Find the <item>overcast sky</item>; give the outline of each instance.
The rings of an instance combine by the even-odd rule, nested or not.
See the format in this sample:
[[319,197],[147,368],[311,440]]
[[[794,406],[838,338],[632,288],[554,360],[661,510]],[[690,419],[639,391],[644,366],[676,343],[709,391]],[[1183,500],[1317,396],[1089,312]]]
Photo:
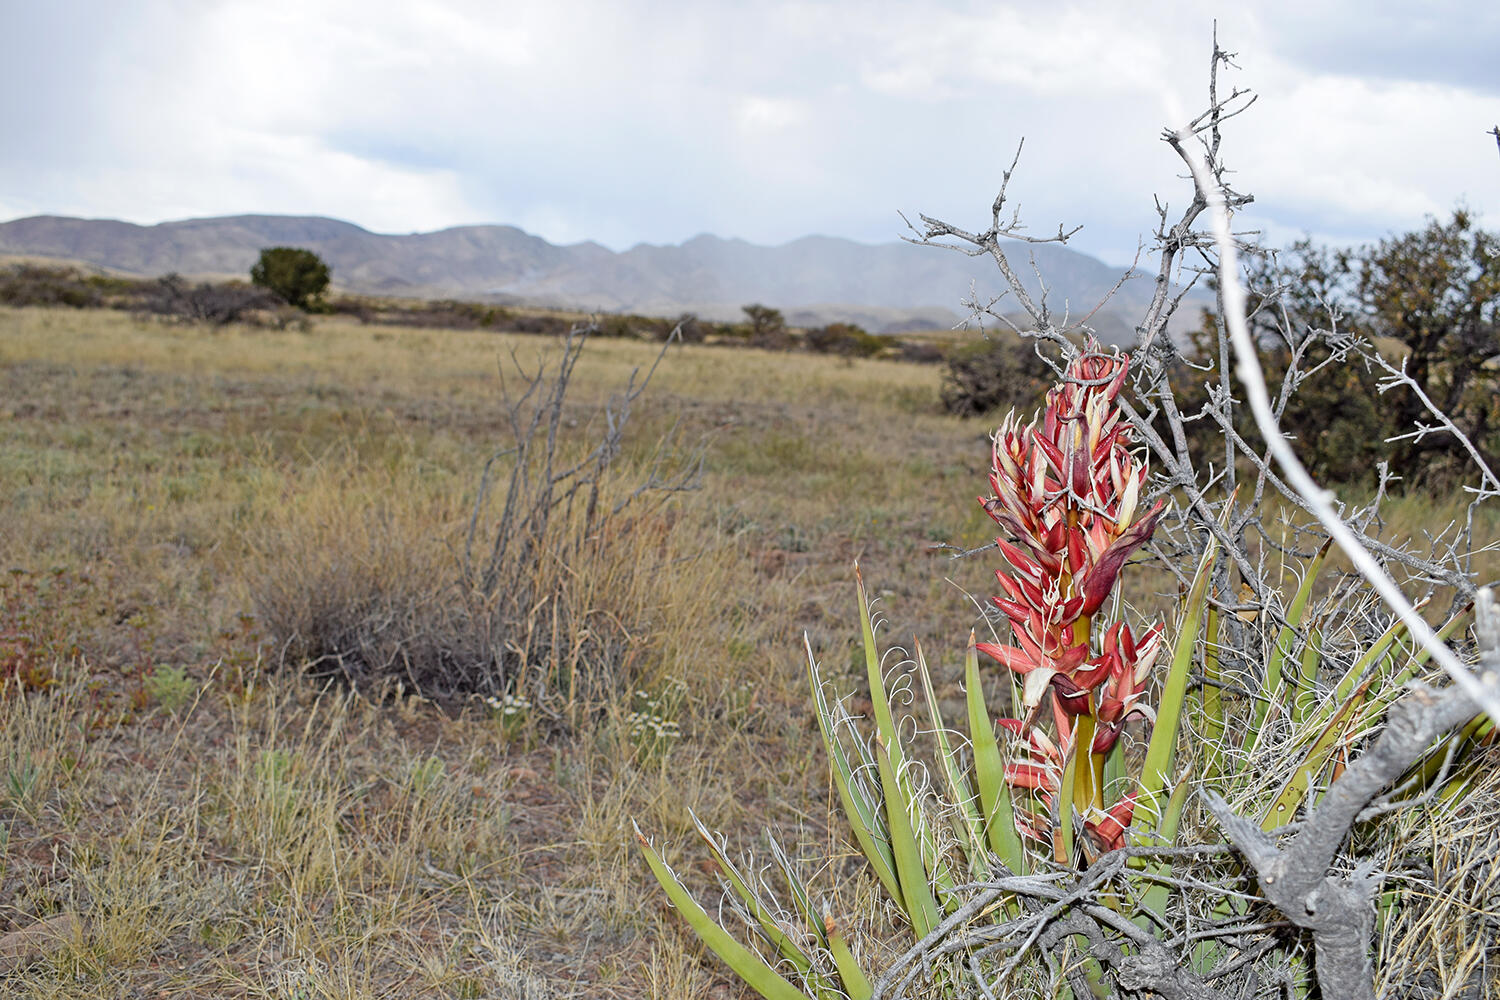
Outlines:
[[[381,232],[413,232],[471,223],[511,223],[558,243],[593,239],[611,247],[678,242],[704,231],[772,244],[815,232],[877,243],[899,235],[899,209],[981,227],[1005,166],[1023,135],[1027,145],[1010,191],[1034,231],[1083,224],[1072,245],[1112,262],[1128,261],[1154,224],[1153,195],[1177,206],[1187,194],[1178,163],[1158,136],[1204,106],[1213,6],[1199,3],[932,3],[783,3],[389,0],[0,0],[0,220],[46,213],[152,222],[206,215],[269,213],[333,215]],[[1257,203],[1240,225],[1262,227],[1276,243],[1307,233],[1328,241],[1363,242],[1412,227],[1463,202],[1500,227],[1500,149],[1486,130],[1500,122],[1500,5],[1490,0],[1396,4],[1300,1],[1222,5],[1220,43],[1240,56],[1232,82],[1258,91],[1259,102],[1227,130],[1226,159]]]

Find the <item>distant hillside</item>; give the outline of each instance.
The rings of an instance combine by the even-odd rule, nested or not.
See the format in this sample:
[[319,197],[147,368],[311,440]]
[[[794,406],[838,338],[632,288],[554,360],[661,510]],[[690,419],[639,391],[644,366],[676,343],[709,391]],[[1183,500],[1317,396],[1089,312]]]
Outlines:
[[[592,242],[558,246],[509,225],[468,226],[412,235],[375,234],[349,223],[320,217],[248,216],[187,220],[146,227],[115,221],[39,216],[0,224],[0,253],[67,259],[133,274],[245,275],[263,247],[286,244],[312,249],[330,263],[338,286],[371,294],[432,297],[489,297],[579,309],[673,315],[690,311],[709,318],[737,318],[742,305],[757,301],[780,308],[797,324],[852,321],[881,332],[952,325],[961,317],[960,301],[973,285],[983,295],[994,295],[1002,287],[992,261],[899,242],[874,245],[815,235],[772,248],[704,234],[677,246],[639,245],[619,254]],[[1029,253],[1049,283],[1051,303],[1079,318],[1091,310],[1119,278],[1119,270],[1062,246],[1016,244],[1018,271],[1030,276]],[[1092,322],[1107,339],[1126,341],[1153,288],[1145,277],[1129,282]]]

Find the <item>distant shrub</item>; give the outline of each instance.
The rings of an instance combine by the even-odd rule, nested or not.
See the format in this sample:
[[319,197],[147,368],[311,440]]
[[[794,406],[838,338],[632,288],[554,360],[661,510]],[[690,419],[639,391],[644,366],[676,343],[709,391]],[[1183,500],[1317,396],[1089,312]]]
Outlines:
[[844,323],[835,323],[810,329],[805,334],[804,343],[809,350],[820,353],[851,357],[873,357],[883,352],[889,344],[886,339],[869,333],[857,325]]
[[602,316],[597,324],[598,336],[609,338],[634,338],[638,336],[637,329],[643,318],[631,315],[615,314]]
[[1000,409],[1028,410],[1037,406],[1045,395],[1052,376],[1050,369],[1034,351],[1032,344],[1018,340],[988,339],[954,351],[949,355],[941,389],[942,404],[948,412],[961,416],[976,416]]
[[310,309],[320,304],[320,298],[329,285],[331,274],[329,267],[316,253],[306,249],[290,247],[273,247],[263,249],[257,262],[251,269],[250,276],[253,284],[269,291],[287,303],[301,309]]
[[145,302],[149,312],[220,326],[246,319],[258,311],[275,309],[281,302],[265,290],[237,282],[223,283],[202,282],[194,284],[177,274],[170,274],[158,280],[154,294]]
[[100,307],[103,303],[103,296],[100,289],[92,285],[77,270],[65,268],[49,268],[30,265],[17,265],[0,273],[0,303],[12,306],[62,306],[76,308]]
[[768,350],[788,350],[794,341],[786,327],[784,315],[780,310],[759,304],[751,304],[743,307],[749,329],[749,341],[751,346]]
[[302,333],[310,333],[313,328],[310,317],[304,312],[286,304],[277,303],[277,307],[265,314],[267,323],[278,330],[294,329]]
[[554,336],[566,334],[571,329],[572,323],[562,317],[550,315],[531,315],[517,317],[510,326],[516,332]]
[[926,341],[899,341],[898,346],[898,355],[900,360],[911,363],[924,364],[938,364],[946,361],[946,353],[940,345]]
[[103,306],[111,307],[127,306],[140,300],[148,294],[154,282],[148,279],[134,278],[110,275],[95,274],[84,276],[82,280],[87,287],[101,294],[104,298]]
[[671,323],[663,338],[674,329],[679,329],[679,339],[684,343],[700,343],[704,342],[710,330],[710,325],[703,323],[694,313],[684,313]]
[[359,296],[342,296],[327,302],[327,308],[330,314],[354,317],[362,323],[369,323],[377,319],[377,311],[369,300]]
[[503,327],[513,318],[510,311],[494,305],[478,302],[454,300],[438,300],[426,302],[410,310],[401,312],[398,321],[405,325],[454,329],[493,329]]
[[485,303],[456,300],[436,300],[417,303],[409,307],[377,313],[373,320],[395,325],[462,330],[485,329],[503,329],[513,321],[513,315],[508,309]]

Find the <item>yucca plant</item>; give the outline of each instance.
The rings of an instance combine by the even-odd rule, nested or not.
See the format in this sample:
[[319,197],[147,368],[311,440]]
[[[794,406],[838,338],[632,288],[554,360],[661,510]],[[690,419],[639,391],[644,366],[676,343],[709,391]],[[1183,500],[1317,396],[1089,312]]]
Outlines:
[[[1008,418],[995,440],[991,496],[980,501],[1026,548],[998,539],[1011,570],[997,572],[1003,593],[992,601],[1009,621],[1014,645],[968,640],[964,663],[968,740],[951,730],[937,708],[929,666],[920,645],[913,650],[912,669],[926,705],[930,748],[909,746],[892,708],[870,605],[857,571],[856,584],[874,730],[866,737],[838,698],[830,699],[810,645],[806,650],[809,685],[836,789],[855,841],[918,945],[940,934],[959,942],[962,930],[1013,923],[1057,878],[1123,847],[1139,801],[1152,816],[1139,837],[1146,844],[1169,842],[1186,798],[1167,788],[1214,547],[1209,543],[1187,599],[1159,710],[1147,700],[1153,664],[1166,639],[1163,625],[1151,626],[1138,638],[1127,622],[1098,622],[1129,555],[1148,538],[1165,505],[1138,510],[1146,471],[1115,403],[1128,371],[1129,358],[1090,347],[1075,359],[1040,415],[1027,426]],[[745,981],[765,997],[871,996],[871,972],[857,960],[840,920],[815,905],[805,882],[777,848],[775,852],[792,905],[778,904],[759,877],[734,865],[720,840],[697,824],[728,892],[757,934],[759,949],[740,943],[699,905],[642,836],[641,847],[655,876],[693,928]],[[995,964],[977,959],[989,943],[982,935],[952,951],[927,978],[940,994],[965,995],[971,975]],[[984,698],[980,653],[1023,681],[1011,700],[1027,715],[999,720]],[[1153,738],[1133,778],[1122,734],[1130,718],[1155,719]],[[934,760],[935,777],[918,761]]]

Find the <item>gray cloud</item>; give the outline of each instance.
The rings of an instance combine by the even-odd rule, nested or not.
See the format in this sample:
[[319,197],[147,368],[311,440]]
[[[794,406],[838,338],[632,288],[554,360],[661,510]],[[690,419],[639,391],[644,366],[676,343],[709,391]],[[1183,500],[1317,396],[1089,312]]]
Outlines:
[[1342,0],[1338,2],[1290,4],[1266,16],[1271,36],[1285,58],[1299,65],[1330,73],[1384,80],[1445,84],[1487,94],[1500,94],[1500,74],[1496,70],[1497,48],[1500,44],[1500,12],[1491,5],[1445,1],[1417,4],[1367,3]]
[[[1139,10],[1096,2],[1039,12],[1026,5],[611,3],[604,0],[406,3],[344,0],[109,3],[10,4],[0,47],[0,84],[13,96],[0,110],[10,154],[0,162],[0,218],[47,211],[143,221],[244,211],[328,214],[391,232],[475,222],[510,222],[557,241],[676,242],[703,231],[773,243],[816,231],[875,241],[898,234],[897,209],[979,225],[1020,136],[1028,147],[1012,188],[1036,231],[1084,222],[1077,246],[1116,261],[1128,259],[1153,226],[1152,196],[1184,198],[1179,165],[1157,138],[1163,125],[1196,112],[1202,100],[1211,21],[1187,2]],[[1229,159],[1258,200],[1251,218],[1272,233],[1312,233],[1344,241],[1368,240],[1466,200],[1479,212],[1500,210],[1500,158],[1483,133],[1500,115],[1484,56],[1497,50],[1495,16],[1479,3],[1425,7],[1417,18],[1383,7],[1274,3],[1225,13],[1220,40],[1241,54],[1239,79],[1263,98],[1229,133]]]

